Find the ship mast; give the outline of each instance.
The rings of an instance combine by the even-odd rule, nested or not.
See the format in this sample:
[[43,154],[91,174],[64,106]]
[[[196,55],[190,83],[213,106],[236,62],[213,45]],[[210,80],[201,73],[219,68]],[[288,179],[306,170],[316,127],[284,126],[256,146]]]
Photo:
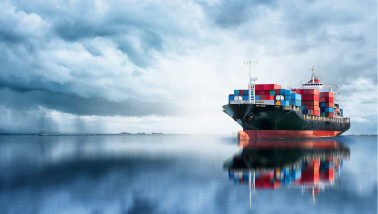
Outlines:
[[[249,99],[248,103],[250,103],[251,105],[251,103],[255,104],[255,83],[257,79],[257,77],[251,77],[251,64],[258,64],[256,63],[258,62],[254,61],[248,60],[250,61],[245,61],[244,64],[248,64],[249,68],[249,75],[248,90],[249,94],[248,92]],[[251,100],[251,90],[253,94],[253,103]]]
[[316,69],[314,64],[311,69],[312,71],[312,77],[311,80],[312,78],[312,83],[315,83],[315,71]]

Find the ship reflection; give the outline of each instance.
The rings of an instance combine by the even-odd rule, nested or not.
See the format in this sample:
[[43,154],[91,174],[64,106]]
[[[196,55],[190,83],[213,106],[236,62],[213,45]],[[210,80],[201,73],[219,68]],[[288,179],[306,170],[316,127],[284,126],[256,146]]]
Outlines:
[[224,167],[229,173],[229,179],[233,181],[235,185],[248,185],[250,192],[250,207],[251,205],[251,192],[258,190],[262,190],[284,188],[296,188],[301,189],[302,193],[307,192],[312,195],[312,202],[316,204],[316,196],[327,188],[332,188],[337,182],[344,160],[349,160],[350,156],[350,148],[335,140],[286,140],[284,141],[239,141],[239,145],[242,149],[230,159],[224,162]]

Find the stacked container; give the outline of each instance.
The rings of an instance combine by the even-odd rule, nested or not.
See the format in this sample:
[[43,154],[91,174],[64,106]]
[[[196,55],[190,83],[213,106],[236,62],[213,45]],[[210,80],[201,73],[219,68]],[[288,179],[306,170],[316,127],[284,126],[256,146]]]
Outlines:
[[[276,89],[275,92],[275,104],[278,105],[283,106],[287,106],[292,105],[299,104],[300,107],[300,103],[301,99],[300,96],[295,95],[291,90],[285,89]],[[294,101],[294,104],[292,103],[291,102],[293,96],[295,98],[292,100],[296,100],[298,101]],[[277,96],[278,95],[280,96]]]
[[309,115],[320,116],[319,101],[319,91],[315,89],[293,89],[294,92],[301,94],[302,103],[301,101],[302,109],[302,113],[305,114]]
[[280,85],[272,84],[256,84],[255,87],[255,95],[259,95],[260,96],[260,100],[274,100],[275,90],[277,89],[281,89],[281,87]]
[[321,92],[320,95],[320,110],[321,116],[323,116],[333,118],[333,105],[334,107],[333,98],[333,93],[329,92]]

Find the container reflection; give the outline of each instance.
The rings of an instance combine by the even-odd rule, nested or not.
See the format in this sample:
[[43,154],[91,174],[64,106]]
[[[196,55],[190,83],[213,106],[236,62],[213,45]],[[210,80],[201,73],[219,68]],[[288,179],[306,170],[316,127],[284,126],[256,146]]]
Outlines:
[[239,141],[239,147],[242,149],[232,157],[224,162],[224,168],[228,170],[229,178],[237,185],[247,185],[250,190],[250,206],[251,208],[252,192],[259,190],[272,190],[282,188],[295,188],[300,189],[302,193],[309,192],[312,196],[312,203],[316,204],[316,196],[327,188],[331,188],[336,186],[344,160],[350,160],[350,149],[345,145],[335,140],[279,140],[274,141]]

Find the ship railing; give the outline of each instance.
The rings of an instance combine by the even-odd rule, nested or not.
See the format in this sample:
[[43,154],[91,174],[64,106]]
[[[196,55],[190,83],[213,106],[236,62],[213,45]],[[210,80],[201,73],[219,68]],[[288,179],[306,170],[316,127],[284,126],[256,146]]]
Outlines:
[[350,118],[331,118],[319,116],[309,115],[304,115],[304,119],[310,120],[327,121],[331,122],[346,123],[350,123]]

